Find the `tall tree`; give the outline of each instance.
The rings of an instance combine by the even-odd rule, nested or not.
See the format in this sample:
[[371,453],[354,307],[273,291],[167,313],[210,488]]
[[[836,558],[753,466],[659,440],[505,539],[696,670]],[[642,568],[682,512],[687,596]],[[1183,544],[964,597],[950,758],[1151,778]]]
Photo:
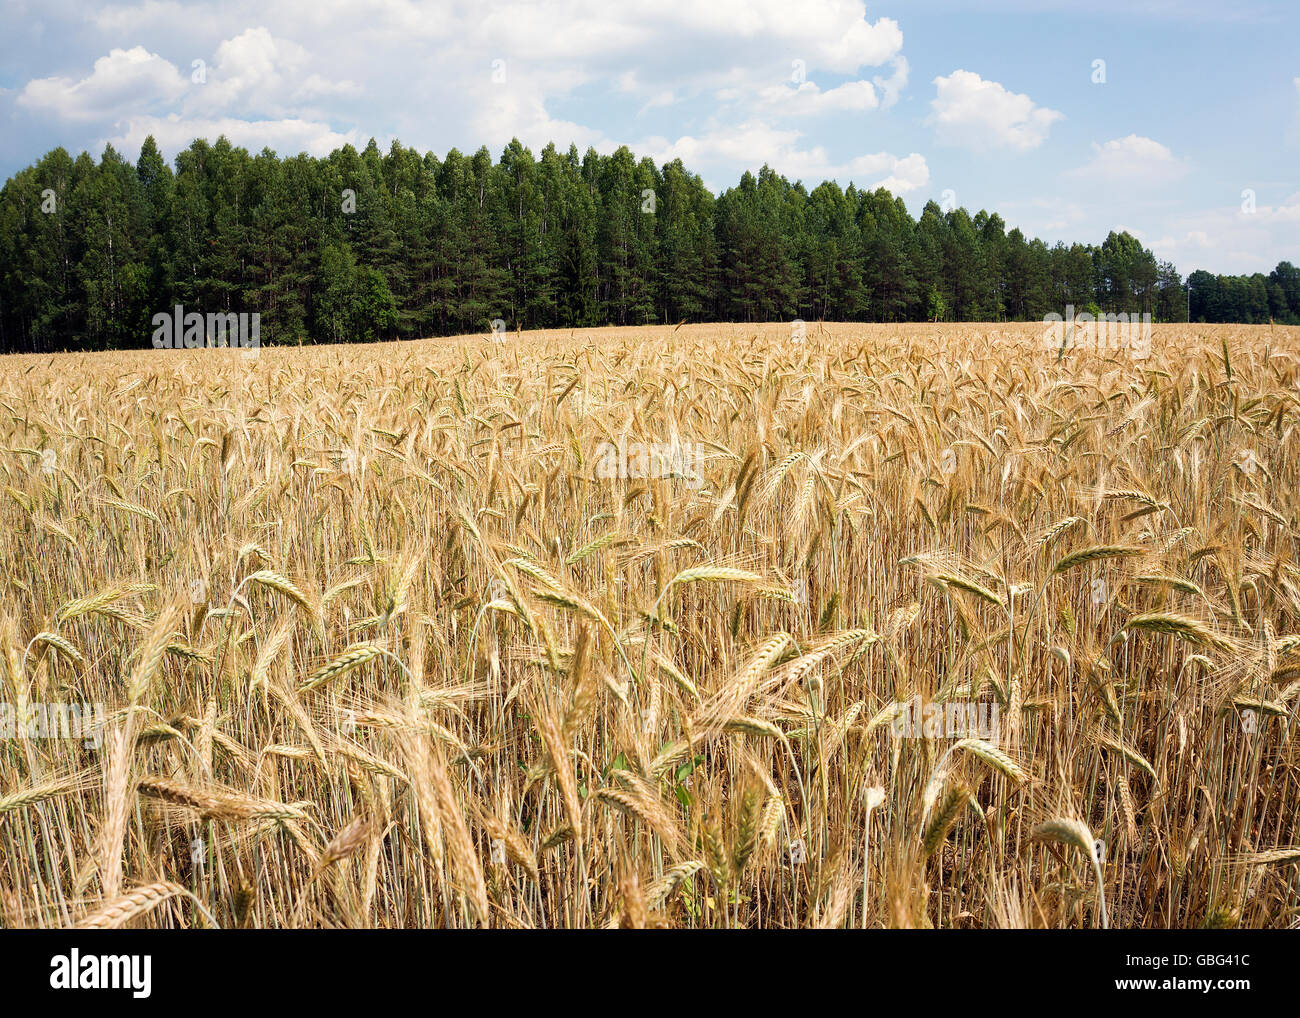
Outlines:
[[[494,162],[488,151],[422,155],[394,140],[384,155],[372,139],[361,152],[347,145],[322,158],[249,152],[223,138],[193,141],[168,166],[153,138],[146,139],[133,166],[110,146],[99,161],[56,149],[0,186],[0,349],[19,350],[132,346],[147,343],[151,315],[179,303],[194,311],[259,312],[267,343],[382,339],[486,331],[499,319],[510,328],[721,320],[1034,320],[1066,309],[1150,312],[1161,322],[1185,319],[1188,291],[1174,265],[1160,261],[1131,234],[1113,230],[1100,245],[1046,243],[1010,229],[996,213],[925,205],[916,221],[898,196],[825,182],[809,189],[765,166],[715,197],[679,159],[661,167],[622,148],[609,155],[546,146],[537,158],[515,138]],[[1300,270],[1286,260],[1267,275],[1225,276],[1195,271],[1189,280],[1194,320],[1300,323]]]

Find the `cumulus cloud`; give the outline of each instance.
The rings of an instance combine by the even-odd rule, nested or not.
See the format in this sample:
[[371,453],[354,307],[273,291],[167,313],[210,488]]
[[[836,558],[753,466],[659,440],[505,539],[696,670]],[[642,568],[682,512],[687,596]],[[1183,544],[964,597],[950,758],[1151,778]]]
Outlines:
[[931,112],[924,122],[935,129],[939,142],[977,150],[1006,148],[1024,152],[1039,147],[1047,138],[1052,124],[1064,117],[1061,112],[1036,105],[1028,95],[1011,92],[998,82],[984,80],[978,73],[958,69],[948,76],[935,77],[936,96],[931,102]]
[[[164,151],[174,153],[196,138],[216,139],[220,134],[255,151],[267,146],[292,154],[304,150],[320,156],[339,146],[363,138],[358,130],[337,131],[328,121],[303,109],[303,103],[360,92],[350,80],[335,81],[307,70],[312,61],[304,46],[272,35],[265,27],[254,27],[220,41],[208,60],[199,57],[185,72],[144,46],[114,50],[95,61],[91,73],[78,81],[63,76],[30,80],[16,101],[21,108],[66,122],[97,122],[117,133],[104,134],[95,144],[109,142],[130,152],[152,133]],[[173,9],[171,3],[150,0],[135,14],[150,16]],[[100,12],[110,20],[129,20],[132,10]]]
[[581,149],[591,146],[603,151],[617,147],[608,141],[602,132],[579,123],[552,117],[541,98],[522,89],[489,92],[477,108],[475,145],[486,144],[491,148],[501,148],[515,138],[536,152],[551,141],[562,149],[573,143]]
[[172,63],[140,46],[129,49],[112,49],[109,54],[96,60],[89,75],[79,80],[63,77],[48,77],[29,81],[17,99],[19,105],[37,113],[75,121],[93,120],[116,114],[123,109],[142,109],[176,100],[187,90],[189,83]]
[[1179,179],[1188,171],[1186,165],[1174,156],[1168,147],[1147,137],[1131,134],[1126,137],[1092,145],[1092,157],[1086,164],[1070,172],[1067,177],[1077,182],[1091,183],[1102,186],[1119,185],[1141,187],[1160,186]]
[[780,115],[806,116],[832,112],[863,112],[875,109],[879,104],[873,84],[868,81],[852,81],[825,91],[813,82],[807,81],[794,88],[784,85],[769,86],[760,93],[760,102],[771,111]]
[[930,183],[930,172],[924,157],[916,152],[901,158],[883,153],[877,155],[859,157],[850,164],[850,172],[856,174],[866,171],[868,178],[888,164],[889,173],[869,184],[871,188],[884,187],[897,197],[925,187]]
[[202,106],[220,108],[253,102],[261,105],[282,95],[287,80],[295,78],[308,61],[307,51],[301,45],[282,39],[276,40],[267,29],[261,26],[248,29],[234,37],[223,41],[217,48],[211,78],[197,95],[203,100]]
[[900,55],[892,60],[893,72],[888,78],[878,75],[872,79],[879,90],[883,93],[882,108],[889,108],[897,102],[908,81],[910,67],[906,58]]

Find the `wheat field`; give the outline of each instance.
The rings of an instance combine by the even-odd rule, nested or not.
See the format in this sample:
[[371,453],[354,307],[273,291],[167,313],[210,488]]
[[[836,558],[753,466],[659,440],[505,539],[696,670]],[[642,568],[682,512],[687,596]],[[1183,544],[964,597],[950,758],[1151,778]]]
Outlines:
[[[5,927],[1285,927],[1300,924],[1300,754],[1289,734],[1300,700],[1299,328],[1156,325],[1150,357],[1043,348],[1033,325],[809,325],[802,339],[782,323],[515,334],[364,346],[1,357],[0,629],[8,737],[0,742],[0,919]],[[915,704],[977,708],[997,724],[956,737],[899,723]],[[70,734],[31,719],[72,703],[101,723]]]

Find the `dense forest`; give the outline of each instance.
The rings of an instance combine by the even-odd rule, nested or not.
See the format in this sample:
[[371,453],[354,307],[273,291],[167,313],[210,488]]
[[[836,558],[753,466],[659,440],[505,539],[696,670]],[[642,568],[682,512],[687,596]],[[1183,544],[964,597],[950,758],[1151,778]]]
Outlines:
[[153,315],[183,304],[188,312],[259,312],[262,343],[365,341],[487,331],[500,319],[508,329],[721,320],[1035,320],[1066,309],[1151,313],[1156,321],[1187,321],[1210,321],[1300,323],[1300,270],[1284,261],[1272,273],[1233,278],[1194,271],[1187,288],[1174,265],[1159,261],[1128,233],[1112,233],[1099,245],[1047,243],[1008,229],[999,215],[926,205],[918,221],[892,194],[823,182],[810,191],[766,168],[716,197],[678,160],[661,167],[622,148],[610,155],[546,147],[538,158],[515,140],[494,164],[489,151],[422,155],[395,142],[385,156],[372,140],[363,152],[347,146],[323,158],[250,153],[225,141],[195,141],[169,166],[150,137],[134,166],[110,146],[99,161],[56,149],[6,182],[0,192],[0,350],[48,350],[148,346]]

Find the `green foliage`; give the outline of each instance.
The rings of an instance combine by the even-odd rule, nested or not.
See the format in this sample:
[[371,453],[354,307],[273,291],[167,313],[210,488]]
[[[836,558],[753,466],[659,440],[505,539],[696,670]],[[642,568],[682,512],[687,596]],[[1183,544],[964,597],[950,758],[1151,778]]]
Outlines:
[[927,301],[927,316],[930,321],[937,322],[945,320],[947,316],[947,303],[937,287],[931,285]]

